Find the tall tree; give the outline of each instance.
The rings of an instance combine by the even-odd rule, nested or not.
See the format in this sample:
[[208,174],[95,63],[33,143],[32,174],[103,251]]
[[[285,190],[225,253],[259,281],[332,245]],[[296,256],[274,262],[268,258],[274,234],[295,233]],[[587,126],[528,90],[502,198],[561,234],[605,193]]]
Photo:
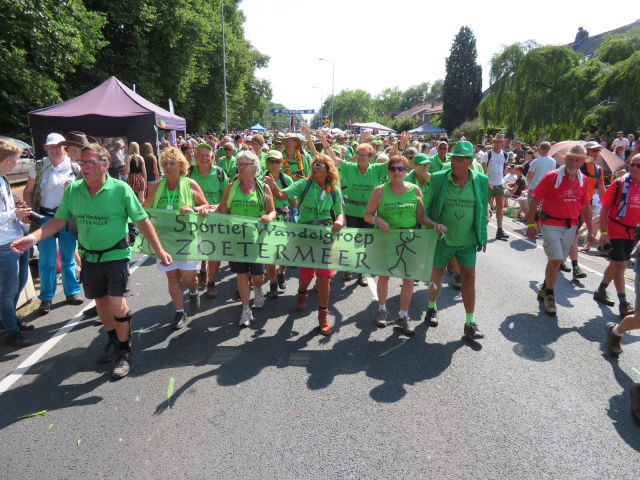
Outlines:
[[432,84],[431,89],[428,95],[428,100],[442,101],[443,90],[444,86],[444,79],[438,79]]
[[442,127],[451,132],[459,125],[466,120],[474,118],[476,114],[476,109],[482,97],[482,68],[477,63],[476,39],[472,32],[467,26],[462,26],[455,38],[451,50],[451,54],[446,60],[446,74],[443,87],[443,108]]

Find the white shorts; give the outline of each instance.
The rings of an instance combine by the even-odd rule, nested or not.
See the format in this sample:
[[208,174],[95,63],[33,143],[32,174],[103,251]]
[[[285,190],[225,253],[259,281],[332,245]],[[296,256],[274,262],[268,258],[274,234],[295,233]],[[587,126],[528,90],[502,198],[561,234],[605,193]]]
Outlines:
[[160,260],[156,258],[157,262],[157,267],[159,271],[167,272],[179,269],[182,270],[197,270],[200,266],[201,262],[199,260],[193,261],[175,261],[169,266],[165,266],[161,265]]
[[544,224],[540,226],[543,242],[543,248],[547,256],[548,260],[566,260],[573,243],[577,229],[577,224],[568,229],[564,226],[558,226],[544,225]]

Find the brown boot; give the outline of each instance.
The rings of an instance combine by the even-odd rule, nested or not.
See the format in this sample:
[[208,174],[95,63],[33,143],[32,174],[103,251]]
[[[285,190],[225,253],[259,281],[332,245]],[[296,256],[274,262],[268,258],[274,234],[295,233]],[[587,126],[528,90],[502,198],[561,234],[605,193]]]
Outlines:
[[305,309],[306,305],[307,292],[306,291],[302,293],[298,291],[297,298],[297,303],[298,309],[303,310]]
[[613,332],[613,328],[617,325],[614,322],[610,322],[606,324],[605,329],[606,336],[605,341],[605,346],[609,353],[614,356],[618,356],[622,352],[621,345],[622,335],[617,335]]
[[208,279],[206,270],[200,270],[199,274],[198,275],[198,289],[201,290],[205,290],[207,287]]
[[209,298],[213,298],[217,297],[218,293],[217,288],[215,284],[215,282],[208,282],[206,285],[206,296]]
[[318,308],[318,319],[319,323],[320,333],[324,335],[329,335],[331,332],[331,328],[328,321],[328,309]]

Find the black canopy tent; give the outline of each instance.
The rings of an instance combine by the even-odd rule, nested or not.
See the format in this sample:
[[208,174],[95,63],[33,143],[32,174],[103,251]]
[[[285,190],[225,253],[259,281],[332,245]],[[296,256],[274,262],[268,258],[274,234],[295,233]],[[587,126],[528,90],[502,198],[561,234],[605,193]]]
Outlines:
[[43,146],[47,135],[53,132],[63,134],[72,131],[79,131],[95,137],[127,137],[127,141],[135,141],[141,145],[147,141],[156,147],[156,135],[154,127],[160,124],[163,129],[186,131],[186,120],[155,105],[134,92],[112,76],[97,87],[75,98],[53,106],[33,111],[28,114],[32,137],[37,157],[45,156]]

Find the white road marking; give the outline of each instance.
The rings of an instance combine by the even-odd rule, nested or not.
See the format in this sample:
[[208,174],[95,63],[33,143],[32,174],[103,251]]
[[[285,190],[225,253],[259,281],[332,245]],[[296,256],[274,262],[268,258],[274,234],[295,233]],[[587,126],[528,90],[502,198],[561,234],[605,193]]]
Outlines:
[[377,285],[371,275],[367,274],[365,274],[366,277],[368,281],[368,285],[370,290],[371,290],[373,296],[373,300],[377,301],[379,300],[377,294]]
[[[543,249],[541,245],[536,244],[536,242],[532,241],[527,238],[521,236],[510,230],[510,234],[519,239],[523,240],[533,246],[539,249]],[[603,274],[599,272],[584,265],[581,265],[581,269],[582,268],[590,272],[599,276],[599,277],[603,277]],[[625,287],[631,291],[635,293],[635,288],[625,283]],[[590,257],[579,254],[579,256],[585,259],[592,260]],[[489,222],[488,225],[492,227],[497,229],[497,226]]]
[[[0,395],[7,391],[11,386],[59,342],[67,334],[80,322],[84,315],[84,310],[88,309],[95,305],[95,301],[92,301],[78,313],[49,339],[42,345],[11,373],[0,382]],[[131,275],[148,257],[146,254],[131,267],[130,271]]]

